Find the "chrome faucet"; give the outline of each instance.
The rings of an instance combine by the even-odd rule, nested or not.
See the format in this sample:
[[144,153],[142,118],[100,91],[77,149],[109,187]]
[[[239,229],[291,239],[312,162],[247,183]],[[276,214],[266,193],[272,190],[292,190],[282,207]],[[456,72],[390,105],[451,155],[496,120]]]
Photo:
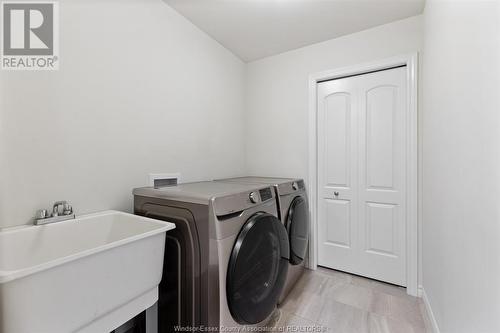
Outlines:
[[[71,205],[69,205],[67,201],[58,201],[53,204],[52,213],[49,215],[48,210],[44,209],[38,210],[35,217],[34,224],[36,225],[40,225],[57,222],[73,219],[75,218],[75,213],[74,215],[73,209]],[[59,207],[62,207],[62,216],[60,211]]]
[[63,215],[69,215],[65,213],[67,212],[71,212],[71,207],[68,203],[67,201],[58,201],[53,204],[53,206],[52,217],[59,216],[59,207],[62,206],[63,208]]

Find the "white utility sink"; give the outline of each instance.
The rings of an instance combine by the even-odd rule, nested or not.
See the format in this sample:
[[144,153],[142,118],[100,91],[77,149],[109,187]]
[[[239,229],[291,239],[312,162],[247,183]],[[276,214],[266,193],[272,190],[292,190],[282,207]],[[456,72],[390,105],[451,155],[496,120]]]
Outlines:
[[164,254],[165,232],[174,228],[173,224],[116,211],[107,211],[78,217],[72,220],[39,226],[30,226],[0,231],[0,333],[31,333],[108,332],[155,303],[158,299],[158,285],[161,280]]

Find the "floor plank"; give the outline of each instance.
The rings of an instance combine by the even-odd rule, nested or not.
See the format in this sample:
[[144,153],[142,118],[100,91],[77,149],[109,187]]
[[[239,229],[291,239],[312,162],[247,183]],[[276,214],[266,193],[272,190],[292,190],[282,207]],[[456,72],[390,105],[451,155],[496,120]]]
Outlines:
[[315,271],[307,270],[279,308],[281,317],[274,329],[278,332],[298,332],[302,331],[321,332],[356,333],[422,333],[431,332],[420,299],[407,295],[405,288],[325,268],[320,268]]

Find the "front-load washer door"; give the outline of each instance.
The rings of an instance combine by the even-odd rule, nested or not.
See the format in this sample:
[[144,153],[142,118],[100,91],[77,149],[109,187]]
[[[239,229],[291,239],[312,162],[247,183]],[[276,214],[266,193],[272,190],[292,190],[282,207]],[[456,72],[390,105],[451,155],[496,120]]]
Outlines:
[[286,229],[276,216],[261,212],[250,217],[241,230],[234,244],[230,258],[228,268],[226,286],[227,297],[229,309],[235,321],[241,324],[256,324],[261,322],[269,316],[275,308],[285,283],[288,268],[289,254],[289,247]]
[[307,201],[302,196],[298,196],[293,199],[287,215],[286,226],[289,238],[290,248],[290,263],[293,265],[297,265],[302,263],[305,257],[307,251],[310,225]]

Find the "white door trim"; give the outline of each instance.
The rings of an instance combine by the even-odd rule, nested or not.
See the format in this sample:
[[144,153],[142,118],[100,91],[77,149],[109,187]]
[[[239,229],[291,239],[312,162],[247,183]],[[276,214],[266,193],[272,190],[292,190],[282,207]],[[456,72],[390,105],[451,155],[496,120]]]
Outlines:
[[414,296],[418,296],[418,193],[418,137],[417,94],[418,52],[368,63],[312,74],[309,78],[309,174],[308,189],[311,219],[311,235],[309,245],[309,255],[308,268],[317,269],[318,247],[317,225],[318,207],[318,179],[317,150],[318,146],[317,127],[317,82],[339,78],[406,65],[407,73],[407,101],[406,110],[408,114],[406,127],[407,141],[407,161],[406,165],[407,183],[406,189],[407,211],[406,217],[407,229],[407,247],[406,251],[407,257],[407,293]]

